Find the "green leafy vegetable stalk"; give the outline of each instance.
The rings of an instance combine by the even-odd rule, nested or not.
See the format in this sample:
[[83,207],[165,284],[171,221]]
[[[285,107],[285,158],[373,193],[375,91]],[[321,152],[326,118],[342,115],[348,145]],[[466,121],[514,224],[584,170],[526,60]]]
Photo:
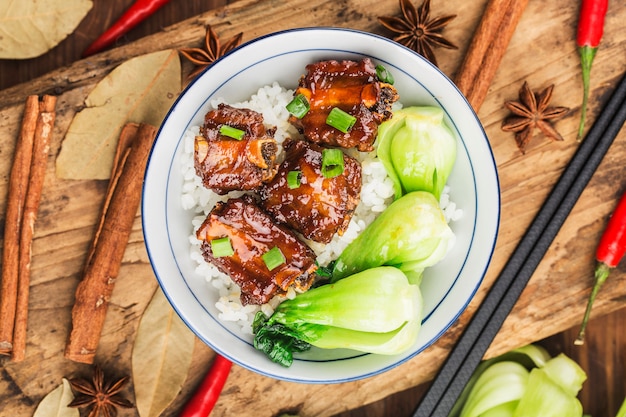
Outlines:
[[422,296],[418,286],[410,284],[405,274],[397,268],[383,266],[367,270],[347,277],[338,282],[314,288],[280,304],[269,318],[260,311],[255,317],[253,328],[255,348],[263,352],[273,361],[287,367],[293,363],[293,353],[306,351],[312,346],[327,349],[343,348],[372,353],[391,355],[401,353],[412,346],[421,327],[422,309]]
[[579,417],[583,415],[582,405],[576,397],[586,379],[586,375],[579,365],[562,353],[552,358],[541,346],[529,345],[481,363],[470,380],[449,417]]
[[616,417],[626,417],[626,398],[625,398],[616,415]]
[[437,263],[445,256],[455,240],[455,236],[446,221],[437,199],[430,192],[416,191],[407,194],[396,200],[367,227],[359,236],[346,247],[335,263],[331,281],[335,282],[345,277],[367,269],[384,265],[397,267],[407,274],[412,283],[418,284],[424,269]]
[[444,122],[442,109],[437,107],[407,107],[395,112],[392,118],[382,123],[379,129],[377,140],[377,153],[394,183],[395,197],[414,191],[426,191],[432,193],[438,200],[454,165],[457,151],[455,138]]

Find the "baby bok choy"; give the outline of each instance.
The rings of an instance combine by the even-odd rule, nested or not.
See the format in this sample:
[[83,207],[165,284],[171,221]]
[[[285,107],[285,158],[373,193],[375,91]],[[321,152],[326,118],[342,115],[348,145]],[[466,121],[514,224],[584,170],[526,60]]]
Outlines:
[[411,285],[403,272],[394,267],[377,267],[352,275],[338,282],[313,288],[279,304],[269,319],[263,312],[258,312],[253,323],[254,347],[263,352],[273,361],[287,367],[293,363],[293,353],[306,351],[312,346],[328,349],[343,348],[365,352],[390,355],[401,353],[413,345],[421,325],[422,313],[422,297],[418,285]]
[[579,365],[562,353],[552,358],[541,346],[529,345],[481,363],[470,380],[449,417],[579,417],[583,415],[582,405],[576,397],[586,379],[586,375]]
[[455,240],[455,235],[448,225],[436,198],[430,192],[416,191],[407,194],[396,200],[369,225],[343,251],[334,264],[331,281],[334,282],[358,272],[383,265],[397,267],[406,273],[412,284],[419,284],[422,273],[424,269],[437,263],[445,256]]
[[439,198],[455,163],[457,148],[456,141],[443,119],[444,114],[442,108],[426,106],[419,107],[415,106],[404,108],[393,113],[393,117],[380,125],[377,140],[377,153],[394,184],[395,197],[414,191],[425,191],[430,192]]

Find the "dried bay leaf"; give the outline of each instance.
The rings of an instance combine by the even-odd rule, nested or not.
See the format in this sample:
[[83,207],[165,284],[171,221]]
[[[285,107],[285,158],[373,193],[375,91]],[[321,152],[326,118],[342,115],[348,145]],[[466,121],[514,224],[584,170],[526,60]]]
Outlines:
[[67,406],[74,398],[68,379],[63,378],[62,384],[46,395],[38,405],[33,416],[34,417],[79,417],[80,413],[77,408],[69,408]]
[[89,11],[93,5],[91,0],[68,0],[58,1],[22,0],[0,0],[0,59],[26,59],[39,56],[51,49],[73,32]]
[[56,160],[56,176],[63,179],[109,179],[117,143],[122,127],[127,123],[143,123],[159,126],[181,89],[181,69],[178,53],[174,50],[165,50],[132,58],[117,67],[97,84],[85,101],[86,107],[75,115],[69,127]]
[[133,348],[131,360],[135,394],[136,407],[141,417],[158,417],[174,399],[180,391],[186,379],[191,362],[195,340],[195,336],[173,310],[162,291],[158,288],[141,318]]

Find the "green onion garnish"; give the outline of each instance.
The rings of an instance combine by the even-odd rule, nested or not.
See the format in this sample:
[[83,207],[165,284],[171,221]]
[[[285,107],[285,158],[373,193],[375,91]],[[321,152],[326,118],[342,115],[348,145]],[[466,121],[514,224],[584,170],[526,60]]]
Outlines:
[[270,271],[274,269],[280,265],[285,263],[286,260],[283,254],[279,248],[275,246],[267,252],[262,255],[262,258],[266,266]]
[[337,176],[341,175],[344,169],[344,163],[343,152],[339,149],[324,149],[322,152],[322,169],[321,167],[322,175],[326,178],[333,178]]
[[287,175],[287,184],[290,189],[295,189],[300,187],[301,183],[301,172],[299,171],[289,171]]
[[394,83],[394,79],[391,73],[387,71],[387,69],[383,66],[379,64],[379,65],[376,66],[376,74],[380,81],[393,85]]
[[355,117],[340,109],[335,106],[330,112],[325,123],[339,130],[344,133],[348,133],[348,131],[352,128],[356,121],[356,117]]
[[234,254],[234,251],[229,237],[227,236],[225,237],[211,240],[211,247],[212,253],[215,258],[231,256]]
[[241,140],[245,134],[245,131],[226,125],[221,125],[219,130],[220,134],[237,140]]
[[292,114],[296,117],[300,119],[306,115],[310,109],[310,105],[306,97],[302,94],[297,94],[291,102],[287,104],[286,109]]

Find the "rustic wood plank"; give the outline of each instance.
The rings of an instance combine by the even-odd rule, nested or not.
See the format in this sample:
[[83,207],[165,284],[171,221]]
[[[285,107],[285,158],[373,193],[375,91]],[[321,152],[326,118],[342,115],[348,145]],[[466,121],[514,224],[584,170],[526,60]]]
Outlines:
[[[502,216],[497,248],[485,281],[466,313],[437,343],[411,361],[384,374],[361,381],[336,385],[305,385],[271,380],[235,366],[212,416],[274,415],[282,410],[298,410],[302,415],[328,416],[360,406],[417,385],[432,378],[476,306],[480,302],[575,149],[581,91],[574,37],[577,14],[576,4],[561,0],[548,3],[531,1],[514,36],[479,115],[491,143],[499,172],[502,190]],[[26,83],[4,90],[0,96],[0,218],[4,215],[7,179],[25,95],[53,92],[59,96],[58,114],[34,245],[27,357],[20,365],[3,360],[0,372],[0,415],[30,416],[39,400],[60,382],[60,377],[86,373],[87,367],[64,360],[62,354],[68,331],[73,294],[95,226],[106,185],[97,181],[63,181],[54,177],[54,160],[70,121],[95,83],[127,58],[156,50],[200,44],[206,24],[212,25],[225,39],[243,30],[245,41],[276,30],[313,25],[333,25],[387,34],[377,23],[376,16],[398,14],[398,4],[368,0],[318,1],[243,0],[170,27],[154,35],[63,68]],[[622,132],[488,352],[489,356],[547,337],[578,323],[590,288],[595,244],[620,191],[624,188],[623,163],[626,158],[626,132]],[[116,373],[130,373],[130,355],[137,323],[156,285],[143,245],[140,220],[138,215],[104,329],[97,361]],[[556,83],[553,104],[572,107],[571,114],[556,125],[567,140],[554,144],[537,135],[525,155],[519,154],[511,135],[500,131],[500,122],[507,114],[501,103],[515,97],[524,79],[536,90]],[[592,79],[593,92],[589,114],[591,121],[626,67],[626,37],[621,24],[626,17],[626,5],[612,2],[602,46],[594,64]],[[432,10],[438,14],[459,14],[446,30],[446,35],[460,46],[458,51],[437,50],[442,71],[453,78],[486,0],[439,2]],[[594,315],[599,316],[622,307],[626,289],[626,269],[618,268],[596,303]],[[172,417],[207,369],[214,353],[198,342],[188,382],[176,402],[163,415]],[[121,415],[136,415],[134,409]]]

